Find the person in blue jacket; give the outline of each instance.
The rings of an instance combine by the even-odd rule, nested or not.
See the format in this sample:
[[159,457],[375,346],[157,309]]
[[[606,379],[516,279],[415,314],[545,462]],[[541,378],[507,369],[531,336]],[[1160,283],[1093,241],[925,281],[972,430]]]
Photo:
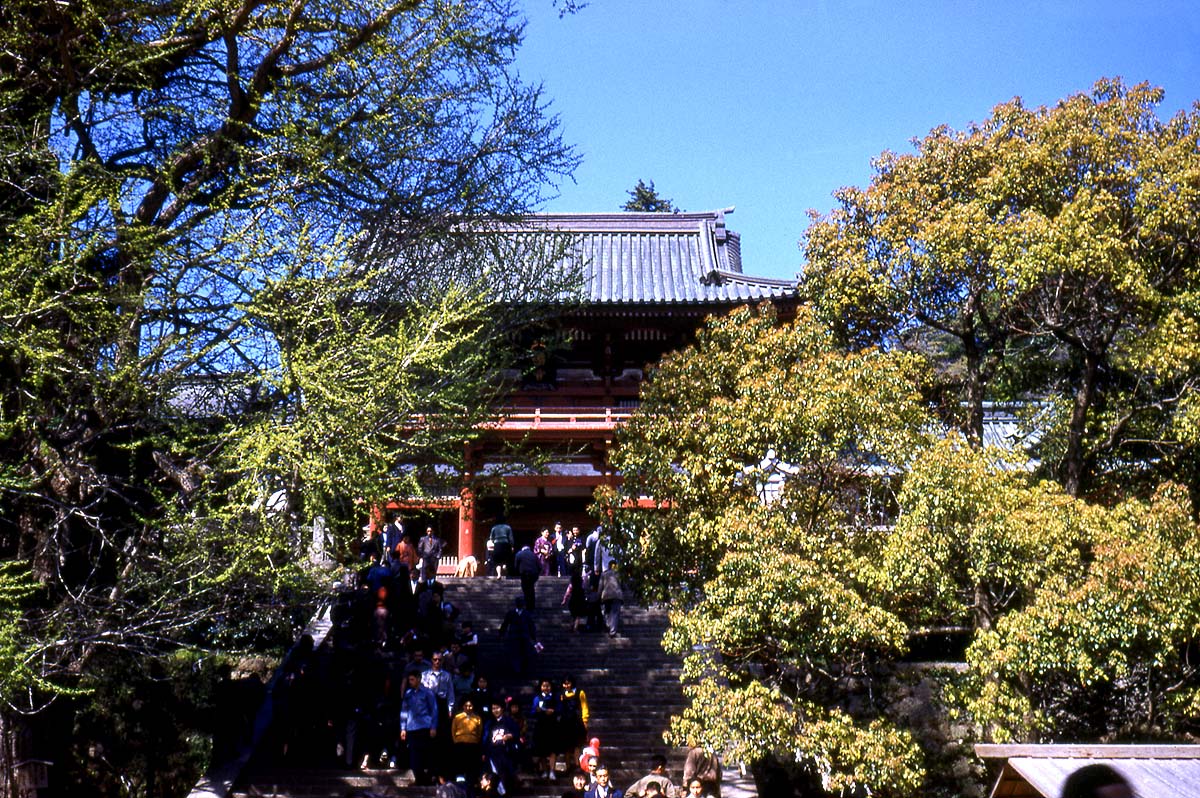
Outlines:
[[435,694],[421,684],[421,673],[414,669],[406,673],[406,688],[403,694],[400,717],[400,739],[408,746],[410,763],[416,785],[431,785],[430,769],[432,752],[431,744],[437,733],[438,717],[438,706]]

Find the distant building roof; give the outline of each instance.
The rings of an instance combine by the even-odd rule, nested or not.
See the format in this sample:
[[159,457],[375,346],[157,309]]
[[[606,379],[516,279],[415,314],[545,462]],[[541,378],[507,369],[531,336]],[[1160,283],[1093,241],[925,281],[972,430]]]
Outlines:
[[976,753],[983,759],[1005,759],[1005,765],[991,793],[992,798],[1058,798],[1068,775],[1085,765],[1103,764],[1113,768],[1128,780],[1139,798],[1175,798],[1200,795],[1200,745],[975,745]]
[[647,213],[633,212],[577,214],[534,214],[498,232],[536,237],[548,232],[567,236],[567,253],[561,262],[582,269],[581,300],[590,305],[664,304],[733,304],[796,297],[796,281],[747,275],[742,272],[739,234],[726,228],[725,216],[731,209],[690,213]]
[[1017,415],[1019,411],[1040,411],[1039,406],[1030,402],[1014,403],[984,402],[983,445],[1008,450],[1016,450],[1027,449],[1041,441],[1042,431]]

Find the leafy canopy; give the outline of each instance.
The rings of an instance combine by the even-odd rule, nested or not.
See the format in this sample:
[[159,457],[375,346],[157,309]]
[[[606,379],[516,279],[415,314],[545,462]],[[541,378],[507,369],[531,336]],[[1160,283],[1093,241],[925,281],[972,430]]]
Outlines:
[[[510,259],[480,235],[536,206],[577,163],[538,87],[521,82],[512,63],[524,29],[513,3],[400,0],[265,2],[104,0],[52,3],[18,0],[0,7],[0,497],[0,556],[18,561],[39,589],[0,617],[0,656],[20,658],[2,695],[16,709],[35,713],[49,696],[37,689],[53,679],[67,686],[122,673],[121,661],[170,658],[180,649],[269,648],[289,639],[319,585],[307,548],[324,518],[332,553],[343,553],[369,502],[430,490],[434,461],[455,465],[496,390],[490,376],[505,362],[512,332],[573,291],[572,275],[546,274],[546,259]],[[126,774],[136,784],[153,783],[153,773]]]
[[932,377],[928,362],[901,349],[844,351],[807,306],[782,325],[766,306],[709,321],[692,346],[665,358],[643,390],[641,406],[622,431],[614,460],[626,478],[619,489],[597,492],[600,505],[614,519],[612,536],[642,597],[668,601],[673,613],[664,646],[683,658],[687,708],[672,721],[671,741],[709,746],[759,766],[785,764],[797,781],[833,794],[952,795],[978,790],[982,777],[968,745],[972,740],[1113,739],[1174,738],[1192,733],[1199,678],[1192,653],[1200,626],[1197,561],[1200,533],[1184,491],[1167,483],[1149,500],[1131,497],[1111,507],[1085,502],[1033,473],[1010,452],[974,448],[956,433],[937,434],[921,391]]
[[869,187],[840,189],[834,211],[813,217],[804,239],[806,262],[801,288],[844,341],[922,350],[940,363],[938,391],[943,416],[960,428],[972,445],[981,446],[985,402],[1019,400],[1039,403],[1040,458],[1046,473],[1073,495],[1102,490],[1130,478],[1149,484],[1166,477],[1186,482],[1197,497],[1193,438],[1187,432],[1198,372],[1197,300],[1200,226],[1200,117],[1194,109],[1164,121],[1155,113],[1163,92],[1144,84],[1128,88],[1118,80],[1100,80],[1090,93],[1074,94],[1051,107],[1027,108],[1017,99],[998,105],[987,119],[960,132],[941,126],[916,142],[914,154],[882,153]]
[[[928,420],[921,402],[919,359],[901,352],[840,352],[809,309],[801,308],[795,321],[780,324],[770,306],[711,320],[700,332],[695,345],[665,358],[643,391],[641,407],[622,430],[614,458],[625,478],[620,490],[598,497],[615,519],[614,537],[643,596],[667,599],[676,607],[665,646],[684,657],[690,707],[672,724],[673,741],[699,740],[755,763],[770,759],[791,763],[833,791],[866,787],[880,794],[905,794],[920,785],[924,768],[912,735],[888,718],[870,694],[872,658],[905,649],[906,625],[874,600],[865,577],[880,544],[867,504],[888,502],[887,476],[922,443]],[[637,509],[640,497],[653,498],[655,510]]]

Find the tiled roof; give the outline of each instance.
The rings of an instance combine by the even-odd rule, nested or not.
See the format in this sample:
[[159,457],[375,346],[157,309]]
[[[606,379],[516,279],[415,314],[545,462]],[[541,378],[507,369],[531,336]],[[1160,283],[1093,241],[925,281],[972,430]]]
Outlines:
[[560,262],[582,269],[582,301],[595,305],[659,304],[731,304],[792,297],[796,294],[796,281],[746,275],[742,271],[739,235],[725,227],[725,216],[731,209],[708,212],[681,213],[534,214],[500,232],[529,238],[531,243],[549,233],[567,237],[567,254]]

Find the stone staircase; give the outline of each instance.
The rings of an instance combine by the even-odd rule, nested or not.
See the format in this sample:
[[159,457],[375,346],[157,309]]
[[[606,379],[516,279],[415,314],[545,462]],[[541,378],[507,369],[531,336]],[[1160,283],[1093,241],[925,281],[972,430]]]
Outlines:
[[[622,636],[612,639],[603,632],[571,632],[568,614],[558,605],[566,586],[565,578],[542,578],[537,585],[537,631],[544,648],[529,680],[519,682],[507,674],[505,653],[496,629],[520,592],[518,580],[444,578],[447,599],[460,608],[462,618],[471,620],[480,639],[479,670],[507,695],[517,695],[527,713],[535,690],[534,680],[544,675],[558,685],[564,675],[571,674],[587,694],[590,710],[589,734],[602,740],[602,760],[609,766],[615,784],[623,789],[649,771],[648,759],[655,753],[669,757],[671,778],[679,783],[685,750],[668,748],[661,738],[671,715],[681,710],[683,701],[679,680],[680,662],[664,653],[660,643],[668,622],[664,611],[625,605],[622,614]],[[432,796],[434,788],[413,786],[410,771],[379,769],[360,771],[338,766],[330,752],[319,752],[303,761],[280,764],[263,755],[253,756],[234,784],[231,794],[237,798],[350,798],[354,796]],[[518,795],[534,798],[558,796],[571,786],[569,780],[546,781],[530,773],[523,773]],[[338,633],[337,626],[317,652],[317,658],[332,656]]]

